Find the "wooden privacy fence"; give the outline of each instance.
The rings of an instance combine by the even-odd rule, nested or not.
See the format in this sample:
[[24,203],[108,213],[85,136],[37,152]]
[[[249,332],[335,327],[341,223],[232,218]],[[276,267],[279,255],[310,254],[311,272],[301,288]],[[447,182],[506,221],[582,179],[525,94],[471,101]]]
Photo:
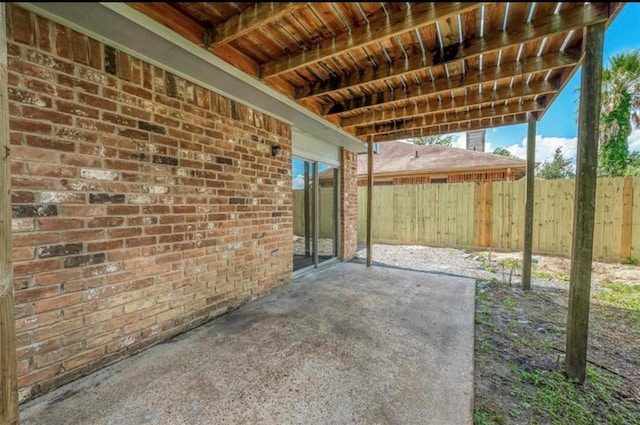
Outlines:
[[[501,250],[522,250],[524,226],[525,180],[480,183],[422,184],[374,187],[373,212],[373,240],[378,242],[473,248],[485,247]],[[598,179],[597,190],[594,243],[594,258],[616,260],[629,257],[640,258],[640,177]],[[533,252],[569,255],[571,250],[575,180],[537,180],[535,184],[533,244]],[[366,225],[366,187],[360,187],[358,194],[358,240],[364,242]]]
[[[318,207],[319,209],[319,238],[334,238],[334,219],[333,212],[334,194],[332,186],[327,188],[320,188]],[[293,209],[294,213],[293,220],[293,234],[299,236],[304,236],[304,189],[297,189],[293,191]],[[311,222],[311,215],[309,219]]]

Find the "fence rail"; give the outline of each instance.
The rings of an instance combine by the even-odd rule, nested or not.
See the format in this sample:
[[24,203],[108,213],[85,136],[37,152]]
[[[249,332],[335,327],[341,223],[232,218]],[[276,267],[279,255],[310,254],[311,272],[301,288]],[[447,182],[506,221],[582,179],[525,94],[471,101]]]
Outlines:
[[[379,242],[474,248],[484,247],[502,250],[521,250],[523,241],[525,190],[525,180],[478,183],[427,184],[384,186],[374,186],[373,211],[373,240]],[[629,257],[640,258],[640,177],[598,178],[594,238],[594,259],[617,260]],[[574,194],[575,180],[537,180],[535,184],[534,209],[533,251],[539,253],[571,254]],[[366,225],[366,187],[360,187],[358,194],[358,239],[364,242]],[[294,190],[294,199],[301,194]]]

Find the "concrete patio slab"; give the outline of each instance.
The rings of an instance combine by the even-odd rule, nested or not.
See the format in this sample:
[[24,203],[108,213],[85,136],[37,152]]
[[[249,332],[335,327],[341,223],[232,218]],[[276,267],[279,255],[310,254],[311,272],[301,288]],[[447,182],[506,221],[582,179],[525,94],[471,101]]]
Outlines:
[[344,263],[297,278],[294,283],[191,331],[72,383],[22,406],[21,421],[22,425],[243,424],[450,424],[472,424],[473,390],[473,343],[474,281],[467,278],[380,267],[366,268],[360,264]]

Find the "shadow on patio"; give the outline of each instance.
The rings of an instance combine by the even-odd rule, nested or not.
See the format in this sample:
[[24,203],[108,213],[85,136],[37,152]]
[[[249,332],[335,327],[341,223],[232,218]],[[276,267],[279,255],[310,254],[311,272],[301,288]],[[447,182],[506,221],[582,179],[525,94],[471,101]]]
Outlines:
[[367,268],[355,263],[344,263],[297,279],[293,284],[193,330],[70,384],[22,406],[22,425],[139,424],[404,424],[472,424],[474,280],[470,279],[379,267]]

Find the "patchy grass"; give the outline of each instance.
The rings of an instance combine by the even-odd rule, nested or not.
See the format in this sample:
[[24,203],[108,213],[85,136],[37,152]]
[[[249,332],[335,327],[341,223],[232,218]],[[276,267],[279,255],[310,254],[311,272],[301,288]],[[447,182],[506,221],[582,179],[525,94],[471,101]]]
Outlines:
[[640,266],[640,259],[638,258],[628,257],[624,259],[623,258],[622,264],[636,266]]
[[589,359],[586,382],[581,386],[567,379],[563,372],[567,296],[567,290],[532,285],[532,291],[524,292],[517,286],[511,286],[495,279],[478,281],[476,304],[476,328],[475,423],[480,425],[499,424],[636,424],[640,415],[640,357],[640,320],[629,320],[630,313],[640,318],[640,285],[610,282],[603,283],[594,291],[590,322]]
[[640,314],[640,284],[636,285],[632,285],[608,281],[601,284],[604,289],[595,293],[593,297],[595,301],[608,306],[627,309]]
[[534,270],[533,272],[532,270],[532,276],[536,278],[543,279],[550,279],[552,278],[552,274],[548,272],[542,271],[538,271]]

